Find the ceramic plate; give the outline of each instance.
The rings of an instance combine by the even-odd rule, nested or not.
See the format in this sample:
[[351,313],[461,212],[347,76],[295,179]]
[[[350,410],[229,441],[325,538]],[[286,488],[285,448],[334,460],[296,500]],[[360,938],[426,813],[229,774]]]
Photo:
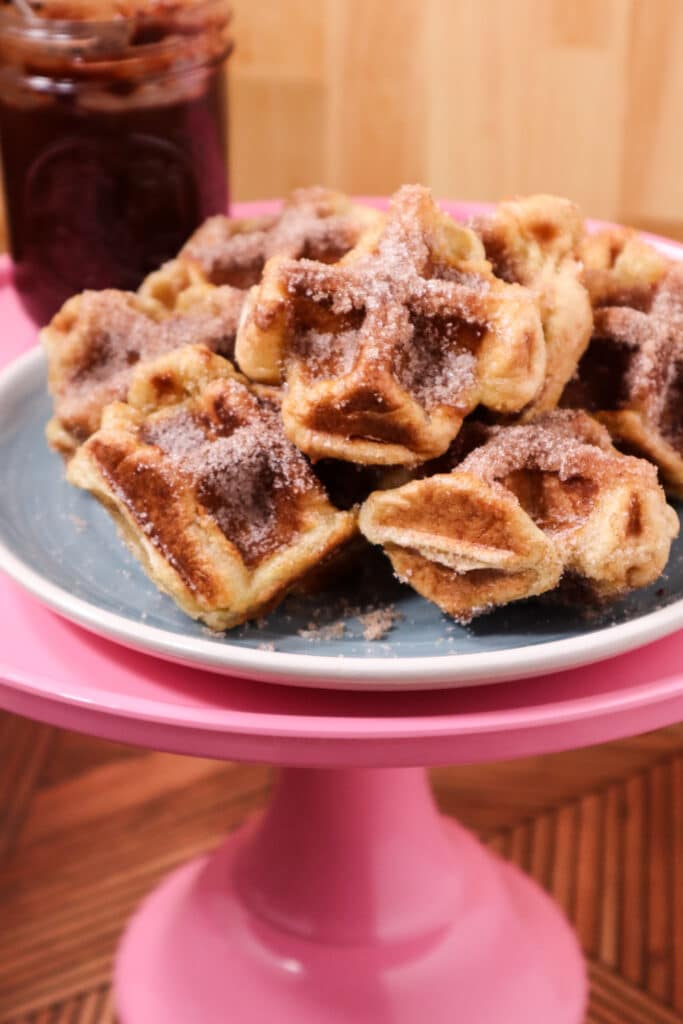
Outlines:
[[[641,645],[683,626],[683,541],[677,540],[665,575],[656,583],[599,613],[555,608],[537,601],[514,604],[461,628],[433,606],[393,579],[381,554],[366,564],[364,579],[339,592],[289,600],[264,622],[217,635],[184,616],[168,598],[158,592],[123,545],[110,518],[92,497],[66,484],[61,459],[47,449],[43,430],[50,413],[44,356],[37,348],[7,368],[0,379],[0,567],[52,609],[98,634],[169,659],[237,675],[282,682],[358,688],[427,688],[489,682],[540,673],[594,661]],[[395,625],[385,637],[371,642],[365,635],[371,622],[366,613],[379,598],[395,611]]]

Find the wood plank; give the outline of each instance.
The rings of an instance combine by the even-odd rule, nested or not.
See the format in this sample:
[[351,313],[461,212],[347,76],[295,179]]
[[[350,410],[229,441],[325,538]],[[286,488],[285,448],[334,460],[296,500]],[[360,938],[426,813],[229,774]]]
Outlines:
[[589,976],[591,984],[591,1003],[589,1016],[598,1012],[608,1016],[598,1019],[621,1024],[680,1024],[680,1015],[623,979],[603,964],[592,962],[589,965]]
[[601,962],[610,967],[618,966],[619,946],[619,939],[624,911],[620,897],[620,879],[622,868],[620,857],[620,787],[612,784],[605,793],[603,827],[603,869],[601,883],[601,900],[600,933],[598,947],[598,956]]
[[555,836],[552,867],[552,877],[550,891],[556,901],[570,919],[574,917],[575,875],[577,855],[577,813],[578,809],[576,804],[568,804],[558,808],[554,817],[554,826]]
[[54,730],[39,723],[0,713],[0,763],[2,767],[0,774],[0,865],[8,855],[17,837],[50,750],[54,737]]
[[121,761],[140,756],[141,750],[127,745],[110,742],[64,730],[56,730],[51,746],[50,756],[44,764],[38,784],[40,788],[47,787],[92,770],[100,764],[105,764],[115,761]]
[[[543,190],[573,196],[593,214],[614,217],[617,211],[623,137],[617,128],[605,133],[598,121],[620,122],[624,101],[623,72],[629,25],[621,0],[602,0],[598,15],[591,0],[569,6],[561,0],[493,0],[486,4],[468,4],[434,0],[430,5],[433,22],[430,43],[430,171],[438,192],[472,198],[497,198],[503,195]],[[595,95],[600,95],[602,119],[591,116]],[[581,31],[577,32],[577,19],[568,20],[567,7],[576,8]],[[453,41],[448,47],[439,42],[446,38]]]
[[671,867],[672,844],[669,823],[671,800],[669,764],[657,764],[650,770],[648,782],[648,803],[649,809],[647,858],[648,866],[648,907],[646,941],[647,945],[647,965],[646,982],[647,990],[654,996],[664,1002],[669,1002],[673,993],[670,956],[671,948],[672,923],[670,914],[672,890]]
[[[137,806],[121,800],[109,817],[103,802],[101,819],[93,818],[89,799],[84,799],[81,821],[74,813],[72,804],[79,804],[78,785],[89,795],[93,782],[87,778],[54,787],[68,807],[70,827],[41,833],[10,858],[0,881],[0,905],[3,909],[0,936],[0,1021],[7,1002],[15,1015],[37,1009],[51,999],[62,1002],[107,981],[113,952],[122,927],[145,893],[172,867],[216,844],[230,828],[235,827],[265,796],[269,771],[237,766],[197,774],[197,764],[175,757],[175,772],[184,763],[188,773],[187,785],[167,788],[162,774],[154,791],[147,777],[138,790],[146,796]],[[125,780],[124,789],[135,784],[128,772],[144,778],[144,768],[126,762],[108,766],[115,779]],[[103,769],[99,765],[92,774],[101,779]]]
[[544,888],[549,889],[552,883],[552,871],[554,844],[555,840],[553,818],[551,814],[544,814],[539,816],[533,821],[532,828],[530,862],[530,875]]
[[673,981],[672,1004],[674,1008],[683,1014],[683,758],[679,757],[671,763],[671,799],[672,817],[671,821],[672,843],[672,921],[673,925],[672,944],[672,969]]
[[670,218],[675,210],[679,220],[683,193],[683,185],[677,166],[678,130],[683,114],[683,68],[678,56],[683,45],[683,9],[678,0],[657,0],[649,4],[633,3],[629,13],[629,38],[626,66],[622,86],[625,95],[624,118],[622,129],[625,142],[622,153],[620,208],[626,216]]
[[509,859],[524,871],[529,871],[532,845],[531,840],[531,831],[528,822],[523,822],[513,828],[510,832]]
[[429,72],[426,31],[429,17],[424,4],[409,0],[393,0],[389,17],[386,4],[372,0],[326,0],[326,104],[325,121],[328,179],[331,184],[361,194],[384,194],[407,182],[426,180],[424,120],[428,100],[425,81]]
[[638,774],[624,783],[624,849],[622,898],[624,906],[628,908],[628,915],[621,933],[620,968],[624,977],[634,985],[642,985],[645,977],[645,958],[644,923],[646,919],[645,882],[646,856],[645,842],[646,830],[646,776]]
[[645,769],[655,761],[677,752],[683,745],[683,726],[677,725],[657,732],[589,748],[566,752],[554,759],[552,774],[546,770],[547,757],[531,757],[509,762],[494,762],[483,765],[438,768],[431,771],[431,777],[441,809],[456,816],[466,825],[487,836],[504,827],[512,827],[520,821],[536,815],[541,811],[578,798]]
[[[18,840],[22,846],[41,841],[55,832],[83,825],[93,825],[105,814],[109,817],[114,813],[136,807],[152,798],[160,799],[171,797],[176,788],[184,788],[210,776],[225,773],[225,769],[219,763],[200,759],[182,759],[166,754],[148,754],[137,752],[137,756],[94,767],[85,777],[80,775],[41,789],[35,796]],[[103,804],[102,794],[107,793],[106,805]]]
[[579,939],[586,953],[592,956],[597,955],[599,927],[600,887],[600,853],[602,842],[602,800],[599,794],[591,794],[581,801],[579,809],[579,827],[576,860],[576,897],[574,919]]
[[322,86],[314,81],[279,79],[254,75],[236,75],[231,85],[231,174],[234,196],[243,200],[287,195],[294,188],[328,180],[325,143],[325,98]]
[[509,845],[509,833],[507,831],[496,834],[487,841],[487,844],[490,850],[502,857],[507,857]]
[[231,62],[231,68],[235,74],[244,73],[277,79],[302,79],[319,80],[323,78],[326,56],[325,21],[324,3],[312,3],[308,0],[288,0],[276,4],[241,0],[231,0],[234,16],[234,36],[237,44]]

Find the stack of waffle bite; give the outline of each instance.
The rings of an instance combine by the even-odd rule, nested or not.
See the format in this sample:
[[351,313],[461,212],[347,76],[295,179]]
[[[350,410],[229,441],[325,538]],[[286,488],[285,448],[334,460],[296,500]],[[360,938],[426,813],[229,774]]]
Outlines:
[[675,496],[683,496],[683,270],[624,228],[589,235],[574,204],[545,194],[503,203],[465,227],[440,210],[426,188],[406,185],[395,194],[386,215],[319,187],[297,191],[278,214],[247,220],[212,217],[173,260],[148,277],[135,295],[111,290],[71,298],[43,333],[55,410],[47,430],[49,443],[68,460],[67,479],[95,495],[108,508],[151,578],[189,614],[220,630],[263,615],[293,589],[307,587],[363,542],[382,546],[399,578],[460,621],[514,600],[551,593],[554,599],[608,601],[657,579],[666,564],[679,521],[658,480]]

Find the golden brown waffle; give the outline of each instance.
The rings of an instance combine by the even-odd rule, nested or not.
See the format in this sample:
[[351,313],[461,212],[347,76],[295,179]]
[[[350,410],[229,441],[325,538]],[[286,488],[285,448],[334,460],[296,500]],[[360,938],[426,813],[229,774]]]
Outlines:
[[[178,258],[169,261],[146,277],[136,293],[141,305],[150,316],[159,319],[171,313],[186,311],[199,303],[208,302],[217,289],[205,276],[199,267]],[[244,291],[237,289],[231,289],[235,295],[235,301],[243,302]],[[227,294],[227,286],[220,290]]]
[[359,525],[367,539],[384,547],[399,577],[461,622],[505,603],[554,590],[564,575],[567,582],[577,581],[598,600],[611,599],[655,580],[666,564],[672,539],[678,532],[678,519],[657,482],[655,468],[643,460],[621,455],[612,447],[607,431],[583,412],[562,411],[545,414],[532,424],[494,428],[488,441],[465,458],[452,472],[414,481],[393,491],[375,492],[361,508]]
[[648,299],[648,311],[622,306],[609,306],[595,311],[595,335],[580,364],[576,378],[569,384],[562,398],[563,406],[587,408],[607,427],[618,446],[652,460],[659,468],[662,480],[671,495],[683,497],[683,265],[673,263]]
[[383,220],[383,215],[375,210],[354,204],[345,195],[320,187],[295,190],[280,213],[253,218],[235,219],[219,216],[210,217],[194,234],[179,255],[180,261],[190,265],[212,284],[247,288],[260,282],[265,262],[274,255],[295,259],[306,258],[328,263],[335,263],[360,242],[367,232],[376,230]]
[[339,193],[315,187],[296,191],[280,213],[252,219],[211,218],[197,231],[178,256],[147,277],[136,294],[115,292],[87,293],[69,300],[42,334],[50,365],[50,387],[55,399],[55,416],[48,427],[48,438],[52,446],[67,456],[99,426],[101,411],[106,403],[124,398],[133,365],[183,344],[202,343],[231,359],[245,287],[259,280],[265,259],[274,252],[289,256],[312,255],[317,259],[337,259],[358,243],[384,219],[380,212],[356,206]]
[[492,212],[476,219],[472,225],[482,239],[495,273],[504,280],[525,285],[533,292],[539,305],[547,352],[546,377],[541,391],[524,411],[522,420],[529,421],[542,412],[555,408],[567,382],[571,378],[590,339],[593,319],[589,295],[582,281],[582,265],[579,259],[579,247],[583,234],[583,222],[578,208],[569,200],[550,195],[540,194],[500,203]]
[[524,287],[504,283],[493,275],[478,236],[439,211],[426,188],[407,185],[394,196],[386,225],[335,266],[278,257],[268,262],[261,285],[249,292],[235,347],[240,368],[253,379],[269,383],[287,382],[282,414],[288,437],[314,460],[329,457],[366,464],[413,464],[444,452],[467,416],[479,403],[501,412],[518,412],[536,396],[545,375],[545,349],[539,314],[532,294]]
[[49,445],[68,457],[99,427],[103,409],[108,403],[125,397],[135,366],[188,343],[201,343],[225,355],[231,355],[244,293],[230,287],[208,288],[195,285],[184,290],[183,299],[154,304],[149,297],[111,290],[84,293],[69,300],[40,335],[48,357],[50,390],[54,399],[54,415],[47,427]]
[[584,265],[584,280],[595,308],[612,305],[648,309],[657,286],[670,266],[671,261],[647,242],[633,229],[616,226],[585,235],[580,246],[580,257]]
[[187,613],[216,629],[226,629],[270,610],[292,587],[356,534],[355,513],[335,510],[304,457],[285,439],[277,406],[255,395],[230,363],[201,346],[189,346],[166,355],[137,369],[127,403],[114,403],[105,410],[101,429],[82,445],[68,465],[68,480],[94,494],[109,510],[152,580]]

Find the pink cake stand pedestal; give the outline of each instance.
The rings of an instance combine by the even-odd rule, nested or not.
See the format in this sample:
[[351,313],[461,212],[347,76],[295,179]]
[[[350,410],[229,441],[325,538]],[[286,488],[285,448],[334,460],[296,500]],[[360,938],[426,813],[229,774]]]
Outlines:
[[427,1021],[437,1024],[549,1021],[577,1024],[583,1019],[585,984],[583,964],[572,933],[546,896],[517,870],[492,857],[463,829],[439,820],[423,769],[390,770],[287,768],[281,773],[270,808],[263,817],[231,838],[219,852],[176,871],[148,900],[131,924],[120,948],[117,967],[117,1002],[124,1024],[147,1021],[258,1022],[392,1024]]
[[116,965],[115,996],[121,1024],[266,1024],[453,1024],[582,1024],[586,997],[585,970],[576,940],[560,912],[534,882],[487,851],[461,827],[438,817],[423,766],[506,758],[578,746],[659,727],[683,717],[682,634],[596,666],[537,679],[467,689],[416,693],[349,693],[260,684],[191,670],[124,649],[63,621],[0,578],[0,612],[4,626],[0,663],[0,706],[20,714],[119,741],[195,755],[284,765],[267,811],[229,838],[223,848],[174,872],[142,905],[123,938]]

